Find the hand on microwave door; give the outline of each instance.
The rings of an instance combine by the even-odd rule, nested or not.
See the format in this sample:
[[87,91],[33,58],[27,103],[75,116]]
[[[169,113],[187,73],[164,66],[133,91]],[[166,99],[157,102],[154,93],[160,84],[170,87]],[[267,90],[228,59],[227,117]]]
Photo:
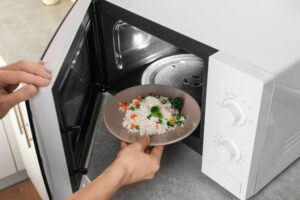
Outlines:
[[[51,72],[44,67],[44,62],[40,61],[36,63],[24,61],[18,61],[18,62],[10,64],[4,67],[0,68],[0,119],[2,119],[12,107],[21,102],[27,100],[36,94],[38,90],[38,87],[41,87],[49,85],[51,77]],[[16,90],[20,83],[25,83],[25,85]]]
[[91,183],[84,188],[78,191],[68,198],[68,200],[76,200],[80,199],[89,200],[107,200],[111,198],[115,192],[123,186],[126,185],[144,180],[151,179],[153,178],[160,167],[160,162],[164,146],[158,146],[154,147],[151,151],[147,148],[150,142],[149,136],[143,136],[140,141],[132,144],[127,145],[125,142],[121,142],[121,149],[116,158],[114,162],[96,179]]

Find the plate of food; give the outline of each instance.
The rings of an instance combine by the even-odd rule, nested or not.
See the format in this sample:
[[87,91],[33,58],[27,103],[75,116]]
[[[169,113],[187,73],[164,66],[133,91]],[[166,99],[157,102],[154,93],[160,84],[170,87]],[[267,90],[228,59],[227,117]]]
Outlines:
[[182,90],[168,86],[162,85],[139,85],[124,90],[116,94],[105,106],[103,113],[103,117],[104,123],[109,132],[119,139],[129,143],[137,142],[142,135],[149,135],[151,140],[150,146],[165,145],[177,142],[192,134],[199,124],[201,116],[200,106],[194,98]]

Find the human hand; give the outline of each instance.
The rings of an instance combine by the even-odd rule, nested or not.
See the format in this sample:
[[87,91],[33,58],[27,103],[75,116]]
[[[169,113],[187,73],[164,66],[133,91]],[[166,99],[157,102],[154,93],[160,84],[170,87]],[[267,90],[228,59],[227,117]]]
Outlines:
[[[2,119],[13,106],[23,101],[27,100],[36,94],[38,90],[38,87],[46,86],[49,85],[51,77],[51,71],[45,68],[43,60],[37,63],[23,61],[19,61],[11,64],[4,67],[0,68],[0,119]],[[16,91],[14,91],[19,85],[21,83],[27,84]]]
[[149,136],[144,136],[137,142],[129,145],[124,142],[121,142],[121,150],[118,154],[115,160],[100,176],[91,183],[82,189],[78,191],[69,197],[68,196],[68,200],[75,200],[79,199],[92,200],[109,200],[112,195],[116,193],[118,189],[125,185],[137,182],[143,180],[148,179],[152,179],[160,167],[160,162],[164,146],[158,146],[154,147],[151,151],[147,148],[150,142]]
[[125,174],[123,180],[123,185],[125,185],[141,181],[141,180],[152,179],[160,167],[160,162],[164,146],[158,146],[154,147],[151,151],[147,148],[150,142],[150,136],[143,136],[138,142],[131,144],[127,145],[125,142],[121,141],[121,150],[117,156],[115,162],[122,166],[125,170]]

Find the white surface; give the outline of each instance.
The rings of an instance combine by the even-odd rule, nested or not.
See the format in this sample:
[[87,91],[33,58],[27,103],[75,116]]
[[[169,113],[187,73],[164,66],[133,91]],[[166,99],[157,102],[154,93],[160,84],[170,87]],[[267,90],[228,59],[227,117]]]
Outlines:
[[217,146],[216,149],[218,153],[219,158],[224,161],[227,162],[231,161],[236,162],[241,158],[241,154],[239,149],[235,142],[230,139],[224,138],[226,139],[222,139]]
[[234,56],[265,69],[276,74],[294,65],[300,66],[300,11],[300,0],[245,0],[241,1],[231,0],[224,1],[214,0],[189,0],[185,1],[179,0],[166,0],[162,1],[144,0],[106,0],[146,18],[206,44],[226,53]]
[[[203,151],[203,159],[209,161],[209,163],[219,169],[218,173],[222,175],[216,177],[213,171],[202,171],[207,175],[227,189],[231,187],[232,182],[227,182],[221,179],[222,176],[230,176],[239,181],[242,185],[240,193],[235,190],[228,190],[241,199],[254,195],[254,188],[257,174],[257,170],[265,132],[271,97],[266,91],[272,91],[272,87],[268,88],[270,82],[272,83],[272,75],[249,64],[220,52],[210,56],[209,61],[205,121]],[[220,115],[224,102],[228,102],[229,98],[231,103],[236,102],[244,108],[247,115],[247,120],[242,126],[238,126],[227,124],[223,125],[223,115]],[[224,159],[220,159],[218,155],[220,146],[226,140],[223,150],[228,151],[225,155],[221,155]],[[207,168],[204,161],[202,167]],[[260,126],[261,122],[264,126]]]
[[28,146],[27,141],[25,135],[25,133],[21,135],[20,132],[19,128],[17,127],[17,123],[15,115],[15,113],[11,110],[9,114],[11,118],[11,120],[14,125],[14,133],[16,137],[22,158],[28,175],[39,194],[43,200],[49,200],[48,196],[44,183],[42,176],[41,171],[37,157],[35,147],[32,139],[32,135],[31,130],[29,125],[29,121],[26,109],[25,103],[23,102],[19,104],[24,117],[25,123],[25,125],[24,125],[27,130],[29,134],[29,138],[31,146],[31,147]]
[[[3,119],[4,126],[6,130],[8,139],[10,144],[11,150],[13,154],[14,160],[18,171],[24,170],[25,168],[23,161],[17,141],[17,137],[18,137],[15,132],[15,128],[18,128],[18,125],[16,121],[14,122],[12,118],[12,117],[15,118],[15,116],[13,109],[11,109],[8,113]],[[25,137],[24,134],[23,137]],[[17,119],[13,119],[15,120]]]
[[225,173],[223,173],[222,169],[217,166],[213,163],[212,164],[209,160],[203,159],[202,160],[202,172],[207,175],[211,178],[216,181],[226,189],[231,192],[235,194],[239,195],[241,191],[241,187],[242,185],[240,182],[230,175]]
[[246,112],[242,105],[233,99],[231,98],[227,98],[229,99],[225,99],[222,103],[221,110],[221,116],[224,122],[228,125],[241,126],[247,121]]
[[90,0],[78,0],[60,28],[48,49],[43,60],[45,61],[45,66],[52,71],[52,80],[49,86],[45,88],[40,88],[39,93],[30,100],[31,109],[33,117],[35,131],[37,138],[40,151],[44,164],[46,175],[52,195],[54,200],[59,200],[64,199],[72,193],[71,187],[62,141],[52,93],[52,87],[56,79],[58,73],[68,52],[76,33],[91,2]]
[[13,174],[17,173],[17,169],[16,168],[11,150],[9,144],[4,126],[2,120],[0,120],[0,160],[1,158],[0,167],[0,179],[4,178]]
[[[277,84],[274,90],[274,94],[266,136],[264,144],[264,149],[263,153],[261,157],[261,163],[257,182],[256,191],[260,190],[263,187],[271,180],[300,156],[300,91],[299,87],[300,83],[300,79],[298,79],[298,85],[291,86],[285,85],[278,83]],[[295,176],[299,176],[299,174],[295,173]],[[300,71],[300,68],[297,69]]]

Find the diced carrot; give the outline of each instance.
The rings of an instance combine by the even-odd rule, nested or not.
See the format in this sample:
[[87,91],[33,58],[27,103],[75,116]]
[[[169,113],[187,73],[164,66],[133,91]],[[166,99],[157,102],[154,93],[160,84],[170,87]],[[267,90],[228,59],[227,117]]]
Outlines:
[[128,108],[128,106],[126,104],[123,108],[125,109],[123,110],[127,110]]
[[131,128],[133,129],[137,126],[135,124],[131,124]]
[[137,114],[132,114],[130,117],[131,119],[135,119],[136,115]]
[[121,107],[123,107],[127,106],[126,103],[121,103]]
[[138,100],[140,100],[142,98],[139,96],[135,98]]
[[133,103],[134,105],[135,107],[138,103],[139,105],[139,100],[137,100]]

